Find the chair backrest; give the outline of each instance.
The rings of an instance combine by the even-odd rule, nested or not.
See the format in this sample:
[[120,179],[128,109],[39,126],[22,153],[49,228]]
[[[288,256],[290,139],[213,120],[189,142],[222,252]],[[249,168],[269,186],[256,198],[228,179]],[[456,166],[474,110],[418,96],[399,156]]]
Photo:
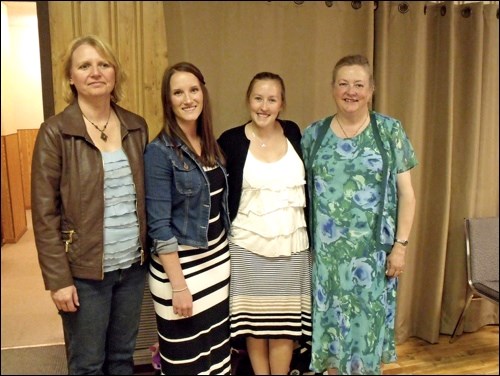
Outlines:
[[482,218],[465,218],[465,230],[467,254],[467,269],[469,285],[474,289],[476,284],[485,284],[496,290],[497,297],[498,295],[499,265],[499,217],[486,217]]

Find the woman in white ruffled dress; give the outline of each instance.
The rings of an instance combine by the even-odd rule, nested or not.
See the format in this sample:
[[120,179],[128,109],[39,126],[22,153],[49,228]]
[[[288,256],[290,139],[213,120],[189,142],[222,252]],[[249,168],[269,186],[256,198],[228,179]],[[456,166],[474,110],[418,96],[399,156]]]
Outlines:
[[229,212],[232,223],[229,239],[231,258],[230,313],[232,344],[237,347],[242,341],[248,352],[254,374],[288,374],[294,349],[308,342],[311,335],[311,264],[305,214],[305,172],[300,149],[301,131],[295,122],[277,119],[285,104],[285,89],[283,81],[279,75],[268,72],[262,72],[253,77],[248,88],[246,97],[251,119],[249,122],[226,131],[220,137],[218,141],[226,157],[229,188]]

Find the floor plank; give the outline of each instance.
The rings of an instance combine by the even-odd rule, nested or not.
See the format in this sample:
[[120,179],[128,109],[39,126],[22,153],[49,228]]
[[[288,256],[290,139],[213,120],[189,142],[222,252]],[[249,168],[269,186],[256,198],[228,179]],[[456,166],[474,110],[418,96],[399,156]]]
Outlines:
[[462,334],[454,343],[450,344],[448,335],[441,335],[438,344],[431,344],[423,340],[414,337],[409,339],[404,343],[397,346],[398,361],[394,363],[383,366],[383,375],[499,375],[499,329],[497,325],[492,325],[481,328],[478,332]]

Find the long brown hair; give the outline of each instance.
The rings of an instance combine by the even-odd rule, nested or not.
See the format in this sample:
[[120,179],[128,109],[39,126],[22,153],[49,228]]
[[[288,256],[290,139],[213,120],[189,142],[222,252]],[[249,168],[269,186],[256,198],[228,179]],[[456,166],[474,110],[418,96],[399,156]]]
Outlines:
[[181,62],[167,68],[164,73],[162,81],[161,95],[163,110],[164,127],[162,132],[164,132],[173,144],[178,146],[176,140],[178,138],[187,145],[194,155],[196,155],[194,149],[182,129],[177,122],[173,109],[171,98],[171,78],[175,72],[185,72],[193,74],[199,81],[203,96],[203,109],[197,120],[197,134],[201,137],[202,150],[201,154],[198,158],[203,165],[211,167],[216,165],[216,160],[224,164],[224,158],[214,135],[211,109],[208,91],[206,87],[204,78],[200,70],[195,66],[188,62]]

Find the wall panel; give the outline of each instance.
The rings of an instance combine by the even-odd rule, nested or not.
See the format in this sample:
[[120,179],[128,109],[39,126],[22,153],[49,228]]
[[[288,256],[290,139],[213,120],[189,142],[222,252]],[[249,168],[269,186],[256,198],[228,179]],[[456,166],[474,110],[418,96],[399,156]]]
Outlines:
[[18,137],[21,172],[25,209],[31,209],[31,165],[34,147],[36,139],[38,133],[38,129],[20,129],[17,133]]
[[[142,65],[141,70],[143,86],[142,97],[144,101],[143,106],[146,114],[158,114],[155,117],[147,118],[150,129],[150,136],[154,136],[161,130],[163,122],[162,107],[160,94],[163,74],[168,64],[177,63],[168,60],[167,38],[163,5],[163,1],[156,5],[152,2],[141,2],[143,5],[143,19],[142,38],[139,44],[142,48]],[[157,12],[160,12],[161,17],[158,17]]]
[[2,234],[3,240],[7,243],[16,243],[27,230],[27,224],[24,200],[21,173],[21,167],[19,155],[19,148],[17,136],[16,134],[1,137],[2,190],[1,199],[2,206],[1,210],[2,216]]
[[128,76],[125,86],[125,96],[120,104],[129,109],[141,109],[144,114],[143,105],[144,98],[141,94],[143,85],[142,80],[142,63],[143,55],[139,52],[140,48],[139,41],[140,34],[138,30],[142,27],[140,14],[141,5],[136,2],[124,2],[124,4],[117,6],[114,12],[113,27],[115,39],[113,42],[119,59]]

